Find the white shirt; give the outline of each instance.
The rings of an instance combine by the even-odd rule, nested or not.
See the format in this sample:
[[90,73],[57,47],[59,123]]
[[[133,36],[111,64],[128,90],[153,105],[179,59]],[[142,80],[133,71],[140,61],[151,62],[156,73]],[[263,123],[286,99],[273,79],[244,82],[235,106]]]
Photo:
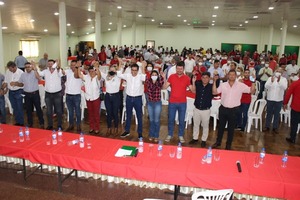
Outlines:
[[278,102],[283,101],[284,95],[284,93],[287,87],[287,79],[283,77],[281,77],[279,82],[277,82],[277,77],[276,79],[275,77],[273,82],[271,81],[272,77],[269,77],[265,85],[265,87],[267,90],[267,100],[271,101],[275,101]]
[[63,76],[62,71],[63,70],[59,70],[59,73],[57,69],[54,70],[52,74],[48,67],[47,69],[43,70],[44,71],[39,72],[40,76],[44,77],[45,81],[45,91],[49,93],[54,93],[58,92],[62,90],[61,81],[61,77]]
[[188,58],[184,61],[185,65],[185,71],[189,73],[191,73],[193,70],[194,65],[195,67],[195,60],[194,59],[190,59]]
[[111,94],[119,92],[119,91],[121,80],[118,76],[114,76],[109,78],[108,80],[107,76],[108,78],[107,74],[101,72],[101,75],[102,77],[105,81],[106,88],[106,92]]
[[229,72],[230,68],[230,64],[229,66],[227,63],[223,65],[222,68],[223,71],[225,75]]
[[127,95],[135,97],[136,96],[141,96],[144,92],[143,80],[144,81],[145,81],[146,75],[144,74],[137,74],[136,76],[132,76],[132,74],[130,73],[126,74],[122,74],[121,71],[118,71],[117,74],[117,76],[125,80],[126,80],[126,93]]
[[83,75],[84,84],[85,88],[85,99],[89,101],[93,101],[99,98],[100,92],[100,82],[96,76],[92,79],[90,75],[89,74],[87,75]]
[[289,76],[293,73],[295,73],[296,74],[299,70],[300,67],[297,65],[292,66],[292,64],[288,64],[290,65],[287,65],[286,69],[288,77]]
[[76,95],[77,94],[81,94],[81,92],[82,80],[79,78],[75,78],[74,76],[74,72],[70,69],[66,70],[65,69],[66,78],[67,78],[66,80],[66,84],[65,82],[66,86],[66,94]]
[[8,89],[14,91],[18,90],[23,88],[24,87],[12,86],[11,87],[10,82],[18,82],[21,76],[24,72],[18,68],[17,69],[14,73],[8,70],[6,71],[5,78],[4,82],[6,82],[8,86]]

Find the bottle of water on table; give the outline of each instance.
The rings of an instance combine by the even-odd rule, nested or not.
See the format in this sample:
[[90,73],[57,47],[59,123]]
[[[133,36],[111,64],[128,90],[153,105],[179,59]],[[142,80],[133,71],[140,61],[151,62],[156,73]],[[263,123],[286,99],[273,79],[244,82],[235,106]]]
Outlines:
[[26,126],[25,131],[26,140],[30,140],[30,131],[28,126]]
[[182,157],[182,146],[180,142],[179,141],[177,148],[177,150],[176,155],[177,159],[181,159]]
[[159,140],[158,147],[158,156],[161,157],[163,155],[162,150],[163,152],[163,144],[162,140]]
[[57,134],[58,142],[62,142],[62,133],[63,135],[61,128],[59,128]]
[[284,168],[288,167],[287,166],[288,158],[288,153],[285,149],[283,156],[282,157],[282,165],[280,165]]
[[210,146],[207,151],[207,155],[206,162],[207,164],[211,164],[212,162],[212,149]]
[[79,146],[80,148],[84,148],[85,144],[84,143],[84,136],[83,132],[80,133],[79,142]]
[[265,148],[262,148],[260,153],[259,162],[261,164],[265,163],[264,162],[265,154]]
[[19,131],[19,140],[20,142],[24,142],[24,133],[22,128],[20,128]]
[[142,153],[143,151],[143,139],[141,136],[139,139],[138,149],[139,153]]
[[53,130],[52,133],[52,144],[55,145],[57,144],[57,135],[55,130]]

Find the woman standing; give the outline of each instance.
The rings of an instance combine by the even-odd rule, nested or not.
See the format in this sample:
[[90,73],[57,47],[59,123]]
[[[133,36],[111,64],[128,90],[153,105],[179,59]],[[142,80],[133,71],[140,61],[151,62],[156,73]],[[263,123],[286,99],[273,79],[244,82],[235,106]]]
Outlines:
[[100,91],[100,83],[101,75],[99,69],[99,63],[100,62],[96,61],[91,65],[94,65],[89,67],[87,75],[83,75],[78,67],[76,67],[75,74],[75,78],[79,77],[83,80],[85,88],[85,97],[87,104],[89,123],[90,128],[89,133],[92,133],[99,134],[100,116],[100,97],[99,99]]
[[161,90],[164,83],[164,80],[162,76],[160,76],[156,70],[153,70],[150,75],[150,77],[146,79],[146,83],[148,87],[148,93],[147,91],[148,97],[148,105],[147,103],[149,117],[150,121],[149,140],[152,142],[153,138],[156,143],[158,140],[160,129],[160,119],[162,107],[161,98]]
[[[119,91],[121,82],[121,80],[117,75],[116,70],[117,72],[117,65],[111,65],[107,74],[101,72],[101,75],[105,81],[106,89],[105,100],[105,104],[107,115],[107,130],[106,134],[107,136],[112,134],[112,119],[114,123],[113,135],[114,134],[115,136],[118,132],[118,125],[119,121],[118,112],[120,105],[120,95]],[[121,64],[120,60],[118,64]]]

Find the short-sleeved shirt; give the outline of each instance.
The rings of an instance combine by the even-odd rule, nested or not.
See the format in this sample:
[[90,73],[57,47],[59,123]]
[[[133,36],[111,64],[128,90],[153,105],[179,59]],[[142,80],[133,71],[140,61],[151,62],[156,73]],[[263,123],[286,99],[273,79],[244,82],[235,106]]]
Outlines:
[[241,105],[241,98],[243,93],[250,93],[251,89],[251,88],[244,84],[236,80],[232,86],[230,86],[229,82],[221,83],[217,90],[218,93],[221,93],[221,105],[222,105],[227,108],[233,108]]
[[201,80],[197,80],[195,83],[196,89],[196,96],[194,104],[197,109],[203,110],[210,109],[211,105],[212,107],[212,102],[211,102],[213,98],[212,89],[212,84],[208,84],[204,86]]
[[191,85],[190,82],[190,78],[186,75],[182,74],[184,75],[178,76],[177,74],[173,74],[169,77],[168,81],[170,84],[171,88],[170,99],[170,103],[186,103],[186,90],[189,85]]
[[38,80],[35,75],[35,72],[32,70],[30,73],[26,72],[22,73],[20,78],[18,82],[22,83],[24,84],[23,88],[24,92],[34,92],[38,90],[39,90],[38,84]]
[[0,87],[1,87],[5,79],[5,76],[4,75],[0,73]]
[[66,80],[66,84],[65,82],[66,87],[66,91],[65,89],[66,94],[74,95],[81,94],[81,92],[82,80],[79,78],[75,78],[74,73],[71,69],[67,69],[66,71],[65,69]]

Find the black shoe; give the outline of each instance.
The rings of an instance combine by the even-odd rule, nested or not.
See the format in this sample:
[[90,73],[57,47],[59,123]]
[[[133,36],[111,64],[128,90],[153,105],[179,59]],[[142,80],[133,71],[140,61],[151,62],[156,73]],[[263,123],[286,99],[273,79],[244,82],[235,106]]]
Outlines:
[[124,138],[130,135],[130,133],[125,131],[120,137]]
[[231,145],[226,145],[225,150],[231,150]]
[[240,131],[243,132],[245,131],[244,128],[241,128]]
[[278,129],[275,129],[274,127],[273,132],[273,133],[278,134],[279,134]]
[[212,146],[213,149],[217,148],[221,146],[221,144],[220,144],[216,142],[216,144],[215,142]]
[[287,138],[286,137],[286,141],[290,143],[295,144],[295,139]]
[[263,130],[263,132],[268,132],[270,129],[271,128],[265,127]]
[[195,144],[199,141],[197,140],[195,140],[193,139],[188,143],[191,144]]
[[206,147],[206,141],[202,141],[201,143],[201,147],[204,148]]
[[52,130],[53,128],[53,126],[47,126],[46,130]]

